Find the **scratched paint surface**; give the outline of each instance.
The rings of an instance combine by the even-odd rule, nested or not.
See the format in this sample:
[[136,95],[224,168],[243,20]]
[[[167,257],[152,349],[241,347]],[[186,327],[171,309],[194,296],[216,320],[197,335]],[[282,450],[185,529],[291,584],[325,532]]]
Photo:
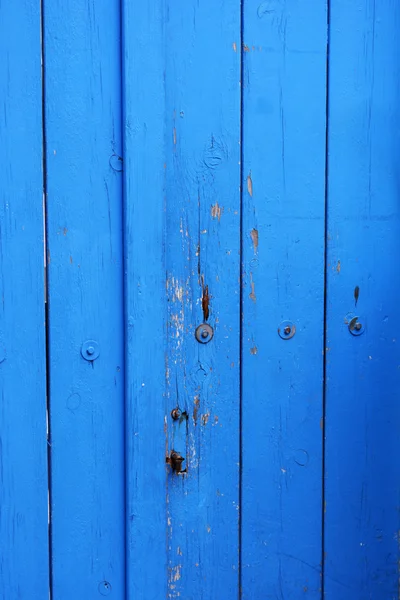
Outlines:
[[[23,2],[2,6],[0,24],[0,165],[0,600],[48,598],[58,599],[83,598],[285,599],[399,600],[399,494],[400,360],[398,323],[400,226],[397,172],[399,103],[398,42],[400,7],[395,0],[335,0],[306,4],[295,0],[255,2],[157,0],[151,3],[44,0],[45,123],[42,119],[40,7]],[[48,367],[46,371],[43,186],[46,190]],[[47,472],[46,383],[50,408],[50,478]],[[48,546],[48,484],[50,488],[51,553]],[[45,133],[45,178],[43,182],[43,126]]]
[[0,228],[0,599],[31,598],[37,600],[48,597],[47,476],[45,339],[43,235],[43,202],[40,43],[40,8],[28,0],[17,3],[1,3],[0,23]]
[[[262,2],[249,1],[244,3],[243,152],[243,258],[242,455],[242,597],[249,600],[256,598],[320,598],[322,545],[322,410],[324,287],[324,252],[327,10],[326,3]],[[297,332],[290,338],[294,326]]]
[[[60,600],[71,598],[124,597],[124,534],[125,530],[124,489],[123,305],[122,226],[121,122],[119,2],[101,3],[51,0],[45,3],[45,44],[47,171],[47,222],[49,289],[49,356],[51,451],[52,576],[52,596]],[[86,360],[80,352],[85,340],[93,340],[99,347],[100,354],[94,361]]]
[[[400,406],[400,331],[398,315],[400,300],[399,256],[400,240],[398,157],[400,108],[399,50],[400,4],[393,0],[379,2],[360,0],[351,3],[335,0],[331,6],[329,124],[328,262],[326,444],[325,597],[331,600],[362,598],[398,600],[399,594],[399,574]],[[349,315],[358,317],[365,331],[359,337],[348,332]]]
[[[179,476],[167,468],[167,493],[168,597],[235,597],[238,588],[239,490],[239,320],[240,164],[240,54],[235,47],[240,43],[240,7],[224,0],[215,4],[192,1],[170,4],[166,25],[168,48],[165,58],[166,180],[166,288],[167,320],[166,386],[167,451],[179,451],[184,458],[185,474]],[[214,330],[214,337],[204,345],[195,339],[195,328],[202,323],[208,323]],[[184,417],[174,422],[169,413],[177,406]]]
[[[153,440],[148,461],[159,468],[161,451],[164,463],[162,487],[153,474],[155,506],[151,502],[144,504],[139,482],[130,475],[129,505],[136,511],[129,534],[130,589],[149,597],[188,598],[235,597],[238,588],[239,450],[239,323],[240,159],[240,6],[221,1],[215,5],[190,1],[165,8],[163,2],[155,3],[149,14],[142,12],[139,29],[136,22],[125,22],[125,52],[127,139],[127,213],[128,247],[127,311],[133,330],[140,331],[142,314],[155,317],[151,331],[156,337],[151,355],[142,357],[143,384],[137,379],[140,367],[131,364],[133,371],[128,370],[128,433],[135,427],[137,404],[135,393],[140,393],[144,405],[154,402],[155,417],[149,422],[156,432],[165,424],[164,447]],[[136,563],[142,563],[135,541],[139,521],[155,513],[157,518],[156,524],[150,526],[151,536],[167,531],[167,551],[156,568],[156,577],[135,579]],[[144,228],[157,215],[157,230],[153,232],[156,251],[142,240],[130,238],[134,215],[140,210],[141,197],[148,195],[149,199]],[[150,154],[151,174],[134,183],[132,177],[147,166],[134,167],[134,136]],[[153,67],[148,75],[134,60],[132,33],[151,54]],[[202,344],[195,340],[195,328],[203,322],[214,328],[214,337],[208,344]],[[173,449],[183,457],[182,474],[177,475],[165,461]],[[134,251],[150,253],[150,265],[155,268],[153,281],[148,279],[146,264],[139,265]],[[143,297],[149,284],[156,292],[156,308],[144,307]],[[144,75],[147,95],[136,100],[137,90],[133,86],[139,75]],[[161,47],[150,48],[147,40],[156,25]],[[148,98],[160,97],[164,108],[148,110]],[[175,422],[171,416],[172,409],[179,409],[181,416]],[[161,349],[163,353],[163,373],[158,370]],[[164,242],[164,270],[159,268]],[[135,119],[136,133],[131,132],[131,117]],[[134,438],[134,450],[139,450],[140,439]],[[150,382],[148,375],[155,371],[157,378]],[[165,213],[164,222],[159,222],[162,209]],[[126,15],[131,18],[130,8],[126,6]],[[153,145],[148,146],[147,131]],[[146,431],[137,436],[148,438]],[[159,522],[163,510],[165,522]]]

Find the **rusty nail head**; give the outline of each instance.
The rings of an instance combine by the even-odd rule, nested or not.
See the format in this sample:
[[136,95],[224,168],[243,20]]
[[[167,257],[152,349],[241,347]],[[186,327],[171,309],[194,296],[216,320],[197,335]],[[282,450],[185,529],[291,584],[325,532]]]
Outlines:
[[281,338],[282,339],[287,340],[292,339],[296,332],[296,325],[292,322],[287,320],[282,322],[281,322],[278,328],[278,334]]
[[176,408],[171,411],[171,416],[173,420],[178,420],[181,416],[181,412],[179,408]]

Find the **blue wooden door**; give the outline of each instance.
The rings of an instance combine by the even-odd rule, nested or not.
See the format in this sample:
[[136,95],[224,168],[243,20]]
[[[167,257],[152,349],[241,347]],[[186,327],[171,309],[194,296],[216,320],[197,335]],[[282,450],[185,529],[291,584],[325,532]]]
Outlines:
[[400,8],[395,0],[325,0],[309,4],[293,0],[156,0],[152,2],[68,0],[43,0],[40,6],[21,0],[0,7],[1,191],[0,218],[0,600],[134,599],[351,600],[395,600],[399,587],[399,490],[400,362],[397,308],[400,302],[398,153],[400,88],[398,35]]

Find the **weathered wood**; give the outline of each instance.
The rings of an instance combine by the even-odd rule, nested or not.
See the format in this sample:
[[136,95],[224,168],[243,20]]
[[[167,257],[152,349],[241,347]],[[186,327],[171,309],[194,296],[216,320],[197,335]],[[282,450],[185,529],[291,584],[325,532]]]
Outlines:
[[[119,1],[97,3],[73,0],[51,0],[44,3],[45,43],[47,174],[50,364],[51,485],[53,597],[61,600],[72,598],[93,598],[112,593],[113,598],[124,598],[125,587],[124,418],[124,383],[122,221],[120,34]],[[91,339],[99,344],[100,354],[95,360],[85,360],[97,354],[82,356],[82,343]]]
[[43,196],[42,157],[40,6],[27,0],[16,3],[2,3],[0,11],[0,101],[1,106],[0,129],[0,426],[0,599],[26,598],[41,600],[48,596],[47,461],[45,350]]
[[[146,598],[161,598],[166,591],[168,598],[212,598],[235,597],[238,589],[239,407],[239,337],[240,147],[240,6],[226,2],[204,3],[190,2],[153,3],[152,8],[131,9],[127,1],[124,16],[125,26],[126,144],[128,293],[127,312],[133,331],[128,350],[128,386],[129,504],[135,515],[130,526],[129,589]],[[214,328],[214,338],[205,345],[195,340],[195,328],[205,321]],[[187,472],[179,475],[164,460],[173,449],[185,459],[181,467]],[[182,416],[174,422],[170,412],[178,407]],[[166,436],[160,437],[165,418]],[[167,532],[167,558],[163,548]],[[142,409],[152,405],[149,414]]]
[[149,600],[158,600],[166,597],[167,584],[166,529],[166,506],[165,367],[165,223],[165,162],[164,139],[165,117],[164,56],[166,41],[164,28],[166,17],[162,2],[139,3],[123,0],[124,144],[124,184],[125,314],[127,332],[126,345],[126,400],[127,560],[127,598],[145,598]]
[[[363,598],[399,598],[399,576],[400,408],[400,328],[398,316],[400,301],[399,255],[400,235],[398,160],[400,111],[399,84],[399,50],[400,4],[393,0],[379,2],[359,0],[350,3],[343,0],[332,0],[330,15],[329,121],[328,254],[326,445],[325,596],[329,600]],[[357,337],[349,332],[349,313],[357,317],[366,331]]]
[[322,391],[323,369],[325,166],[327,2],[257,2],[250,0],[244,3],[243,144],[243,286],[242,425],[242,597],[247,600],[258,598],[320,598],[320,577],[322,553],[322,442],[321,420],[323,413]]

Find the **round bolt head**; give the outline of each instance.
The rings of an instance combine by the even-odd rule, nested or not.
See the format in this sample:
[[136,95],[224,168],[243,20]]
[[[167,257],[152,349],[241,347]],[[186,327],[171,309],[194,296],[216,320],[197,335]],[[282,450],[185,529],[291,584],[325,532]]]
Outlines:
[[351,314],[347,315],[345,322],[348,324],[348,329],[350,333],[354,336],[359,336],[363,334],[365,330],[365,326],[361,321],[360,323],[359,318],[358,316],[354,316]]
[[181,412],[179,408],[176,408],[171,411],[171,416],[173,420],[178,420],[181,416]]
[[210,325],[206,323],[202,323],[196,328],[195,335],[197,341],[203,344],[210,342],[213,337],[214,333],[213,329]]
[[81,350],[81,354],[84,359],[91,362],[97,359],[100,353],[100,347],[98,343],[94,340],[86,340],[82,345]]
[[282,338],[280,339],[288,340],[292,338],[295,334],[296,332],[296,328],[295,324],[289,321],[284,321],[279,325],[278,330],[278,335]]

